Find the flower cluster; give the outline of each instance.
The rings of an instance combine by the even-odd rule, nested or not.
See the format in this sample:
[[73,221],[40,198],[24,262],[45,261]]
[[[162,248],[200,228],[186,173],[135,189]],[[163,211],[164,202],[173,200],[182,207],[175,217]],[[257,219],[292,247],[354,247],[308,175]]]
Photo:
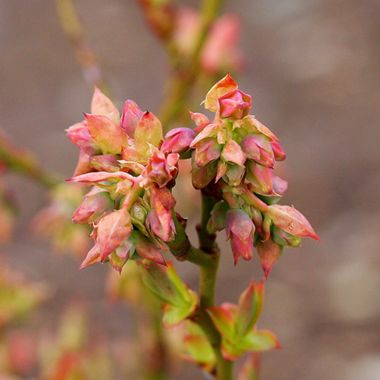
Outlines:
[[83,261],[82,267],[98,262],[109,260],[114,268],[120,271],[128,258],[144,258],[163,264],[164,262],[161,252],[165,247],[165,243],[173,239],[175,232],[173,217],[173,210],[175,203],[171,190],[178,172],[179,149],[169,148],[163,141],[161,122],[150,112],[144,112],[131,100],[126,101],[121,116],[112,102],[100,90],[96,89],[92,101],[90,114],[86,114],[83,121],[72,126],[67,130],[68,138],[81,149],[74,177],[68,181],[91,185],[91,189],[85,196],[83,201],[74,213],[73,221],[77,223],[89,223],[93,228],[92,237],[96,243]]
[[[192,152],[192,178],[193,186],[212,196],[218,200],[213,209],[208,225],[210,234],[225,229],[234,254],[235,262],[241,257],[246,260],[252,259],[255,245],[265,273],[267,276],[273,264],[281,254],[283,246],[298,246],[304,236],[319,239],[312,227],[304,216],[294,208],[277,204],[287,188],[287,182],[274,174],[275,161],[285,160],[285,154],[276,135],[249,113],[252,105],[251,96],[238,89],[237,83],[228,75],[211,88],[204,101],[205,108],[216,114],[212,122],[202,113],[192,113],[191,116],[196,126],[196,135],[189,146]],[[182,131],[183,135],[191,133]]]

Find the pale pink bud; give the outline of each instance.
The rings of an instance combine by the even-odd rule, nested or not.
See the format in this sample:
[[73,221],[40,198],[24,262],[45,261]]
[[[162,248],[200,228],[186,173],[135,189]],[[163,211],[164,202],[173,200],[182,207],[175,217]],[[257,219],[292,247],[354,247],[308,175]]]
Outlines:
[[268,168],[250,161],[247,166],[246,180],[250,185],[251,190],[259,194],[266,195],[273,195],[273,185],[272,181],[273,175],[273,170],[270,168]]
[[249,158],[264,166],[269,167],[274,167],[274,156],[271,144],[269,140],[265,136],[257,134],[252,135],[247,135],[242,142],[242,147],[244,152],[247,156]]
[[178,171],[178,167],[179,153],[170,153],[166,155],[160,151],[155,150],[152,157],[149,161],[143,174],[146,180],[146,184],[153,182],[159,185],[159,187],[164,187],[171,181],[176,178]]
[[288,182],[285,180],[277,176],[273,176],[272,180],[273,184],[273,189],[274,193],[275,193],[282,196],[283,195],[284,195],[288,187]]
[[102,217],[95,227],[94,235],[96,236],[96,243],[102,260],[104,260],[129,237],[132,230],[132,225],[129,213],[124,209],[118,209]]
[[107,192],[100,188],[94,187],[84,198],[84,199],[80,205],[75,211],[73,215],[72,219],[74,223],[90,223],[96,221],[101,215],[107,211],[111,211],[113,207],[113,203]]
[[232,209],[227,212],[226,221],[226,230],[227,238],[231,240],[231,247],[233,251],[235,266],[240,256],[245,260],[251,260],[253,256],[253,242],[255,227],[252,221],[248,215],[244,211],[237,209]]
[[90,135],[86,121],[84,121],[75,124],[67,129],[66,128],[66,133],[71,142],[78,147],[82,149],[87,149],[92,148],[93,144],[93,140]]
[[258,253],[263,270],[266,278],[268,278],[270,272],[274,263],[278,260],[282,253],[282,247],[277,244],[270,239],[266,240],[268,241],[262,242],[260,241],[257,246]]
[[135,102],[131,100],[127,100],[124,105],[124,106],[121,118],[121,128],[123,128],[131,138],[134,136],[134,132],[138,124],[144,113]]
[[196,164],[201,167],[204,166],[210,162],[219,158],[221,153],[221,147],[216,140],[212,139],[205,139],[197,144],[194,157]]
[[221,117],[227,118],[232,117],[230,118],[240,119],[247,115],[251,108],[252,100],[251,96],[239,90],[235,90],[226,94],[218,99]]
[[227,143],[224,147],[222,153],[222,157],[225,161],[235,163],[236,165],[243,166],[247,157],[245,155],[239,144],[235,141],[231,139]]
[[277,227],[290,234],[299,237],[309,237],[316,240],[320,240],[318,236],[304,215],[293,207],[284,205],[270,205],[268,209],[267,215],[271,218],[273,222]]
[[153,185],[150,189],[150,201],[152,209],[149,213],[147,219],[147,223],[152,232],[162,240],[166,242],[171,240],[174,236],[175,232],[175,228],[172,216],[172,212],[174,208],[175,204],[175,200],[169,189],[165,188],[159,188]]
[[188,150],[195,136],[195,131],[189,128],[175,128],[167,133],[161,147],[161,152],[168,153],[172,152],[176,153],[180,153],[184,152]]
[[208,125],[210,124],[210,121],[207,116],[201,113],[196,113],[190,112],[190,116],[193,121],[195,124],[195,132],[198,133],[202,130]]

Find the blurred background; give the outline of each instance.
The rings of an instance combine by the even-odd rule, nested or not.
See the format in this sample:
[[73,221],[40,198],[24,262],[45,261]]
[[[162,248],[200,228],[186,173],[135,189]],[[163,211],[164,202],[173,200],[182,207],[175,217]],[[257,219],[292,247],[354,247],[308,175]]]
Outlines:
[[[284,349],[263,355],[263,380],[316,380],[321,378],[339,380],[380,379],[380,184],[379,114],[380,84],[380,2],[376,0],[235,0],[226,2],[225,10],[236,13],[242,21],[241,49],[245,57],[244,69],[238,76],[240,88],[253,95],[254,114],[279,136],[289,156],[281,169],[290,186],[283,203],[293,204],[307,216],[321,236],[321,242],[305,241],[300,249],[287,249],[272,271],[266,290],[266,303],[260,326],[275,331]],[[0,125],[17,144],[34,151],[44,167],[67,178],[71,176],[77,159],[77,150],[66,138],[64,129],[81,119],[82,112],[88,111],[93,90],[84,80],[71,48],[58,23],[53,0],[0,0]],[[29,321],[35,332],[47,330],[54,334],[68,305],[74,301],[86,304],[89,334],[107,342],[107,348],[128,366],[128,337],[135,335],[134,312],[124,304],[107,301],[105,286],[108,270],[101,264],[79,272],[80,258],[54,253],[49,243],[35,237],[30,233],[30,220],[48,201],[45,191],[38,184],[10,174],[5,181],[14,190],[19,212],[15,233],[11,241],[0,248],[2,261],[34,282],[50,284],[47,299]],[[163,98],[168,69],[166,55],[156,38],[151,34],[134,0],[77,0],[76,4],[91,47],[97,53],[106,77],[118,99],[132,98],[144,108],[156,112]],[[219,240],[224,251],[218,288],[218,300],[235,301],[250,279],[261,277],[258,261],[241,262],[234,268],[228,246],[223,235]],[[194,379],[198,371],[189,365],[173,375],[173,379]],[[197,274],[192,266],[183,265],[181,270],[189,284],[196,286]],[[190,218],[190,231],[198,217],[191,207],[180,206]],[[178,1],[184,4],[198,6],[198,1]],[[115,374],[113,379],[123,379],[121,375]]]

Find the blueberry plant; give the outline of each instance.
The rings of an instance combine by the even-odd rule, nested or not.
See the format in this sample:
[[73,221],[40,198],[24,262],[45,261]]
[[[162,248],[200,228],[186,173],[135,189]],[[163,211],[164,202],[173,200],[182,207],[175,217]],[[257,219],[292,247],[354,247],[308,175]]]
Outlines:
[[[144,308],[155,331],[155,346],[151,353],[154,360],[147,367],[145,379],[158,380],[167,379],[165,328],[177,336],[182,357],[198,365],[205,374],[217,380],[258,380],[259,353],[281,347],[279,341],[272,332],[258,327],[263,305],[264,287],[273,266],[281,256],[285,247],[298,247],[303,237],[319,238],[304,215],[292,206],[280,204],[281,199],[287,189],[287,182],[274,173],[276,162],[285,160],[286,155],[277,136],[251,114],[252,98],[248,93],[242,91],[229,73],[238,71],[245,61],[237,47],[240,26],[236,16],[228,14],[219,17],[221,0],[204,0],[199,11],[184,7],[171,0],[137,0],[149,26],[167,51],[171,67],[169,85],[159,115],[143,110],[132,100],[126,100],[120,112],[111,99],[110,90],[95,55],[89,48],[72,0],[57,0],[58,15],[64,31],[74,48],[85,77],[95,88],[89,112],[84,114],[84,119],[68,128],[67,135],[71,142],[79,148],[79,158],[73,175],[66,183],[42,169],[31,154],[13,145],[5,136],[0,136],[0,168],[3,172],[14,171],[34,179],[49,190],[51,203],[34,218],[34,231],[50,238],[56,247],[71,250],[80,256],[87,251],[80,268],[107,262],[120,276],[119,282],[113,281],[113,294],[125,294],[125,298]],[[221,251],[216,241],[217,234],[224,234],[232,250],[231,267],[240,260],[251,261],[256,254],[263,271],[263,279],[250,282],[235,303],[216,303],[216,286]],[[174,191],[185,162],[190,162],[192,186],[200,193],[201,205],[200,222],[196,227],[199,243],[195,245],[188,236],[187,217],[179,213]],[[5,226],[3,240],[9,236],[14,223],[14,212],[8,201],[7,188],[0,188],[0,218]],[[199,289],[191,289],[183,280],[175,268],[182,262],[189,262],[199,269]],[[191,112],[194,88],[203,89],[211,86],[202,103],[207,113]],[[240,371],[234,369],[235,362],[244,355],[248,358]],[[88,250],[90,233],[92,244]]]
[[[139,264],[144,284],[162,303],[162,322],[165,327],[181,324],[188,330],[186,336],[196,337],[185,342],[188,356],[220,380],[233,379],[233,362],[244,354],[270,350],[280,346],[273,332],[258,329],[257,324],[263,304],[263,281],[249,284],[236,304],[215,305],[215,289],[220,251],[215,241],[217,233],[224,230],[231,246],[235,264],[241,258],[248,261],[257,253],[266,277],[286,246],[297,247],[304,237],[319,239],[307,219],[292,206],[280,205],[279,202],[287,187],[287,182],[273,174],[275,162],[285,159],[285,154],[276,136],[250,113],[252,98],[241,90],[229,74],[211,88],[203,102],[205,108],[214,114],[212,120],[202,113],[191,113],[195,128],[174,128],[164,136],[160,120],[151,112],[145,112],[133,101],[127,99],[121,114],[114,105],[99,89],[95,89],[91,105],[91,113],[86,113],[84,120],[67,129],[68,138],[81,149],[75,175],[68,181],[88,185],[90,189],[73,215],[74,222],[90,224],[94,244],[81,264],[82,268],[101,262],[107,262],[119,272],[132,260]],[[202,217],[198,227],[199,247],[192,246],[186,231],[186,219],[175,210],[176,200],[173,193],[179,169],[179,160],[191,160],[193,186],[202,194]],[[193,263],[199,267],[200,275],[199,292],[192,290],[183,282],[170,258]]]

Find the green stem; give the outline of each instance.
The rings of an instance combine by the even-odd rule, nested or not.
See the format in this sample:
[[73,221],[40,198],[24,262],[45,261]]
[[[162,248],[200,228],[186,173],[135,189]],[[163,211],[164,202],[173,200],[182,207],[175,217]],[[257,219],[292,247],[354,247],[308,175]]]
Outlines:
[[0,162],[4,164],[7,169],[30,178],[39,183],[44,187],[51,188],[62,182],[60,179],[41,168],[33,154],[14,145],[3,132],[0,131]]
[[215,198],[202,194],[202,211],[201,222],[197,229],[200,242],[200,246],[203,251],[203,255],[210,259],[206,264],[200,265],[200,281],[199,285],[200,299],[200,317],[198,323],[202,328],[208,337],[211,344],[213,346],[217,361],[216,370],[216,380],[233,380],[233,362],[224,359],[221,352],[221,337],[219,333],[216,329],[207,313],[207,309],[215,305],[216,282],[219,264],[220,253],[215,241],[216,237],[215,234],[209,234],[207,230],[207,225],[211,211],[217,201]]

